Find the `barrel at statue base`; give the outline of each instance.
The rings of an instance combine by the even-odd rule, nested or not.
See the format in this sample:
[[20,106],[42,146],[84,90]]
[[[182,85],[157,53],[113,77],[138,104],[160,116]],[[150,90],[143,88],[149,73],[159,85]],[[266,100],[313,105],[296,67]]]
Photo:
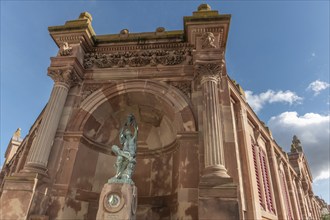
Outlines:
[[96,219],[101,220],[135,220],[136,215],[137,203],[137,189],[134,184],[122,183],[106,183],[102,189],[99,201],[99,206]]

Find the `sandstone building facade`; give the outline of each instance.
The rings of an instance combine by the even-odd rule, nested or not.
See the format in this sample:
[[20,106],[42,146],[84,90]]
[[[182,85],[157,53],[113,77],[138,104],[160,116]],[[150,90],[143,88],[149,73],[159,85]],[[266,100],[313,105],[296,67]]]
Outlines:
[[49,27],[49,33],[59,48],[58,54],[51,58],[48,74],[54,81],[54,86],[47,105],[23,140],[11,139],[0,179],[1,219],[96,219],[99,195],[103,185],[115,172],[113,165],[116,159],[111,153],[111,145],[118,144],[119,127],[129,113],[133,113],[139,125],[139,132],[136,170],[133,179],[138,189],[138,200],[137,219],[146,219],[319,219],[321,206],[312,190],[312,176],[298,138],[294,137],[291,152],[287,154],[277,145],[268,128],[264,125],[246,102],[244,91],[229,76],[226,69],[225,54],[231,15],[220,14],[203,3],[191,16],[183,17],[184,29],[179,31],[168,31],[160,27],[155,32],[131,33],[125,29],[118,34],[96,35],[92,27],[92,16],[86,12],[81,14],[77,20],[67,21],[64,25]]

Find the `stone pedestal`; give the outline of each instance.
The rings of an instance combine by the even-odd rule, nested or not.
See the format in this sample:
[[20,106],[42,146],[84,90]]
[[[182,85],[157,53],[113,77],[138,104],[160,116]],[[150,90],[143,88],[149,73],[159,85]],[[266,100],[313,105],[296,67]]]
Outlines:
[[31,173],[22,173],[24,174],[19,174],[8,177],[4,180],[3,192],[0,198],[0,219],[7,220],[11,219],[30,220],[46,220],[48,217],[44,215],[48,207],[49,201],[49,179],[44,177],[43,175]]
[[135,220],[136,216],[137,202],[137,186],[125,183],[106,183],[102,189],[99,201],[99,206],[97,214],[97,220]]
[[217,220],[221,219],[232,220],[240,220],[239,213],[239,206],[237,196],[238,198],[237,191],[237,186],[234,184],[225,184],[215,187],[199,187],[199,198],[198,211],[200,220]]

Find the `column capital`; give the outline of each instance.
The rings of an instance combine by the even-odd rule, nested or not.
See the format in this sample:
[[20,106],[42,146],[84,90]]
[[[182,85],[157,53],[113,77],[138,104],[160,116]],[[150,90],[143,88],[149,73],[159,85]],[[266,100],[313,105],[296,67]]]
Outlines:
[[223,58],[221,61],[215,62],[196,62],[195,67],[194,65],[195,73],[195,79],[196,77],[201,84],[202,84],[207,81],[211,81],[218,82],[220,78],[224,65],[225,62]]
[[49,67],[48,70],[48,76],[50,76],[54,81],[56,85],[58,83],[63,84],[69,88],[76,85],[81,82],[81,79],[79,75],[74,72],[73,67]]

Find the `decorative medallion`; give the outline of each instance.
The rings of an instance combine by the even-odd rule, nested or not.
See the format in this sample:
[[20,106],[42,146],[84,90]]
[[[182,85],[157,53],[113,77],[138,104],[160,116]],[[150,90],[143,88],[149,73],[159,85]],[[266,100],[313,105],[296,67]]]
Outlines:
[[119,212],[123,207],[125,203],[124,198],[117,192],[111,192],[107,194],[106,194],[104,198],[103,203],[105,210],[111,213]]

